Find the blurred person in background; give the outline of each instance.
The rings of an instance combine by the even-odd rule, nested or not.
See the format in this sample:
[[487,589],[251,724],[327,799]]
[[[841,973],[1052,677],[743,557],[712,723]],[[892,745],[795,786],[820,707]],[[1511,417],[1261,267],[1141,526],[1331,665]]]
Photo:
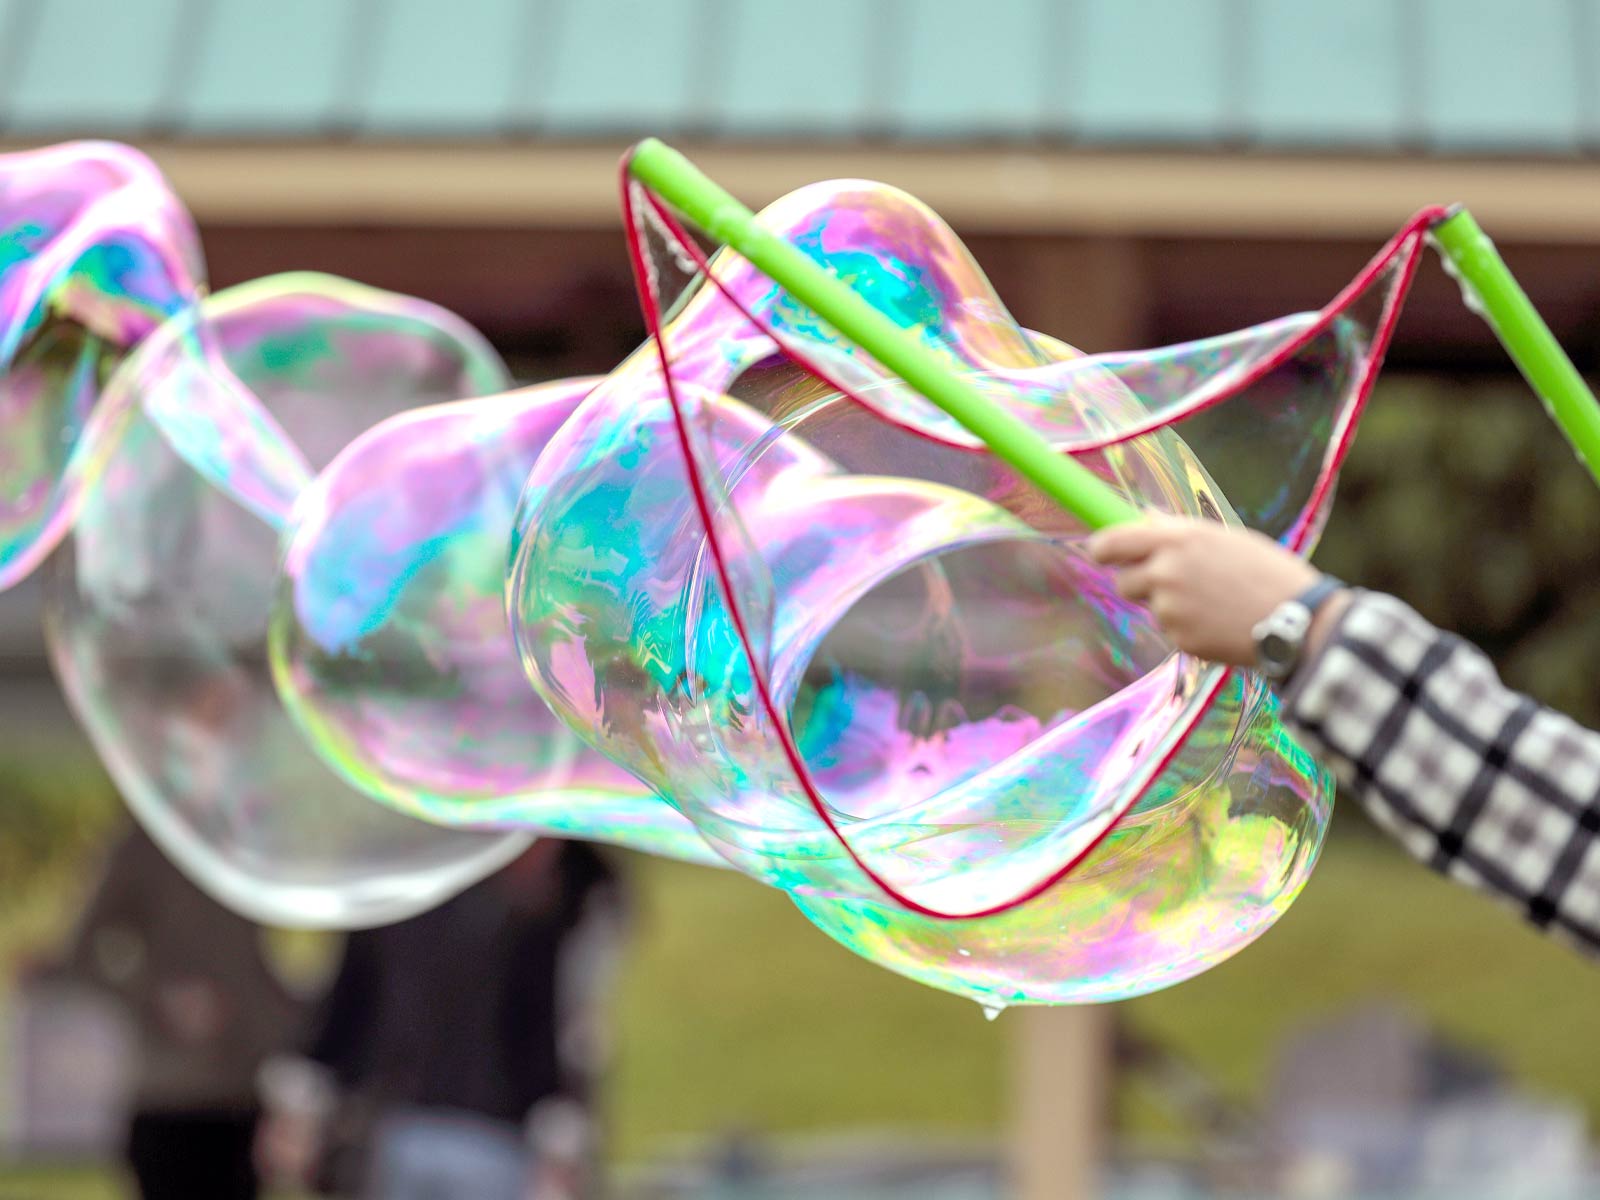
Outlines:
[[138,1052],[125,1148],[126,1158],[144,1200],[254,1200],[260,1190],[251,1152],[259,1115],[255,1078],[263,1062],[288,1047],[305,1019],[305,1006],[284,984],[269,959],[264,931],[211,899],[177,869],[140,827],[134,826],[113,849],[62,960],[34,972],[44,980],[85,985],[108,994],[125,1008],[136,1033]]
[[1205,521],[1161,517],[1104,530],[1090,539],[1090,554],[1117,569],[1117,589],[1128,599],[1146,603],[1177,649],[1214,662],[1259,668],[1276,687],[1289,726],[1410,854],[1451,878],[1488,893],[1535,925],[1592,955],[1600,952],[1600,734],[1504,686],[1486,655],[1453,634],[1442,632],[1395,597],[1346,587],[1264,535]]
[[601,1058],[598,994],[607,987],[625,910],[618,876],[601,854],[581,843],[542,838],[510,866],[437,908],[400,923],[349,935],[340,970],[316,1020],[303,1057],[270,1062],[261,1077],[270,1115],[259,1140],[260,1161],[277,1179],[298,1187],[314,1181],[330,1194],[377,1200],[569,1200],[594,1193],[593,1087]]

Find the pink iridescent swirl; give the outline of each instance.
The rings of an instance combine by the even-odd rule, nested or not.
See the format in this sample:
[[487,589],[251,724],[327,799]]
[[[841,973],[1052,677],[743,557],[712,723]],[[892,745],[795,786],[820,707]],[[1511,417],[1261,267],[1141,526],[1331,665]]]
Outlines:
[[579,379],[414,410],[383,421],[352,442],[301,495],[285,535],[282,580],[273,609],[271,651],[281,696],[315,747],[352,784],[398,810],[442,825],[521,829],[591,838],[694,861],[720,863],[688,820],[634,777],[584,743],[527,685],[513,648],[504,600],[504,574],[518,492],[544,447],[595,382]]
[[0,430],[0,590],[29,574],[59,542],[71,523],[75,503],[93,477],[82,449],[105,380],[126,352],[162,322],[193,303],[203,271],[196,232],[189,216],[150,161],[132,148],[106,143],[76,143],[0,156]]

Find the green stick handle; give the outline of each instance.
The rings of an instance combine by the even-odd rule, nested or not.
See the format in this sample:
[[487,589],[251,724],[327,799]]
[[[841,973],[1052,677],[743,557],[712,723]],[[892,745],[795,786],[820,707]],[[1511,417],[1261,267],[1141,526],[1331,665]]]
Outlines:
[[1600,482],[1600,404],[1489,240],[1466,209],[1458,208],[1430,230],[1434,241],[1467,289],[1468,306],[1480,310],[1530,386],[1534,389],[1591,474]]
[[993,452],[1092,529],[1135,519],[1139,514],[1117,492],[1081,464],[1052,448],[1042,436],[996,405],[971,384],[952,372],[946,362],[795,246],[757,224],[754,214],[692,165],[684,156],[654,138],[637,145],[628,166],[631,174],[714,239],[729,246],[988,446]]

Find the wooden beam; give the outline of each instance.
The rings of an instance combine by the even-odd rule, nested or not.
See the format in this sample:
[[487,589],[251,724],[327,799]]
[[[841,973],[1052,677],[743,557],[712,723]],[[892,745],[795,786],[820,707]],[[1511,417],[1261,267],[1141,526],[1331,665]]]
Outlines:
[[[1593,161],[1151,153],[1003,147],[927,148],[903,145],[783,146],[684,142],[681,147],[731,190],[757,205],[814,180],[843,177],[883,178],[921,197],[964,232],[1150,236],[1255,236],[1376,237],[1391,231],[1410,213],[1428,203],[1465,201],[1494,236],[1535,241],[1600,243],[1600,163]],[[616,227],[616,167],[622,144],[504,143],[219,144],[177,142],[145,144],[201,221],[287,224],[470,225],[596,229]]]

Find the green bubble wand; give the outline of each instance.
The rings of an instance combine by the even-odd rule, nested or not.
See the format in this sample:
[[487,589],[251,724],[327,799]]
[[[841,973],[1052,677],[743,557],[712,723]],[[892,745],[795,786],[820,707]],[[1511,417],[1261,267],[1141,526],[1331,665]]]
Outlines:
[[1465,304],[1483,317],[1593,477],[1600,483],[1600,404],[1489,239],[1464,207],[1457,205],[1429,232],[1448,269],[1462,283]]
[[[656,139],[647,139],[630,152],[628,172],[709,236],[737,252],[985,444],[995,454],[1093,530],[1137,518],[1137,510],[1105,482],[992,401],[914,337],[794,245],[758,224],[753,212],[696,168],[686,157]],[[1462,282],[1467,305],[1481,313],[1592,475],[1600,483],[1600,404],[1487,237],[1465,209],[1457,205],[1429,231],[1448,268]]]

